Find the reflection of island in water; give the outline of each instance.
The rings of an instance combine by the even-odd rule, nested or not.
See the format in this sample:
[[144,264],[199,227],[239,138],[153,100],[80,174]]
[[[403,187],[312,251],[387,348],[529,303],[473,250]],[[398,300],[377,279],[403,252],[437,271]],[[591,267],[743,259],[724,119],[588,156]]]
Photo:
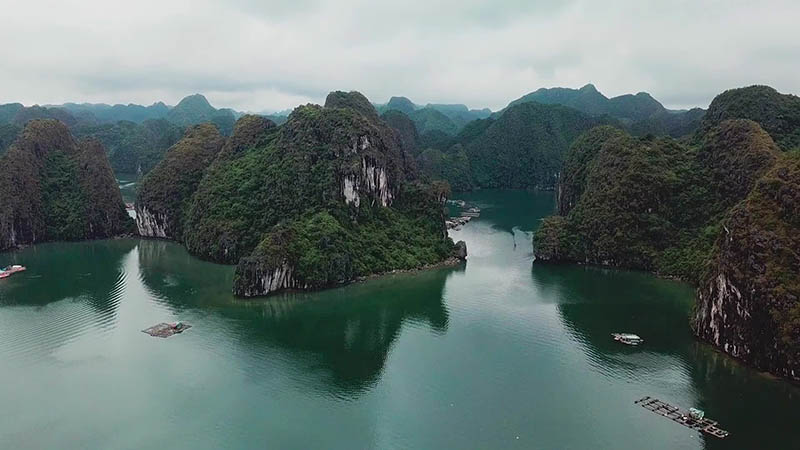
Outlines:
[[135,247],[136,241],[127,239],[69,243],[52,243],[38,244],[20,251],[3,254],[1,266],[14,263],[26,265],[27,271],[6,280],[0,287],[0,306],[11,305],[41,306],[67,298],[80,300],[103,312],[112,312],[116,306],[125,275],[122,265],[124,257]]
[[[800,420],[800,413],[793,408],[800,394],[800,389],[778,380],[769,379],[741,365],[732,359],[693,339],[688,323],[693,291],[689,286],[653,277],[648,274],[574,265],[534,265],[532,269],[533,280],[547,297],[560,298],[557,308],[564,325],[583,350],[590,364],[603,376],[647,381],[663,380],[664,400],[675,402],[686,401],[693,402],[682,407],[698,407],[732,433],[725,441],[703,435],[706,449],[738,447],[743,448],[800,448],[800,436],[794,431]],[[625,331],[639,334],[646,340],[641,347],[629,347],[613,341],[609,334],[615,331]],[[753,414],[743,414],[741,404],[753,409]],[[785,436],[798,436],[795,442],[785,442]],[[662,395],[655,391],[644,395]],[[665,422],[664,427],[677,425]],[[767,391],[778,391],[766,396]]]
[[447,330],[448,313],[442,299],[446,278],[457,269],[438,269],[411,274],[392,275],[335,289],[309,293],[287,293],[261,299],[243,300],[234,299],[229,291],[233,274],[232,267],[199,262],[177,245],[160,241],[142,241],[139,250],[142,281],[157,298],[175,310],[204,307],[219,319],[225,318],[224,327],[232,328],[226,334],[242,344],[243,354],[252,364],[261,365],[288,358],[300,382],[313,384],[309,388],[337,396],[352,397],[370,388],[379,380],[389,352],[404,324],[413,325],[425,324],[439,334]]
[[50,243],[40,244],[18,251],[0,255],[1,264],[19,263],[27,266],[26,271],[4,280],[0,287],[0,359],[15,361],[21,359],[39,360],[50,357],[65,344],[89,332],[112,329],[118,318],[118,310],[128,275],[124,268],[124,259],[135,247],[136,241],[127,239],[118,240],[71,243]]

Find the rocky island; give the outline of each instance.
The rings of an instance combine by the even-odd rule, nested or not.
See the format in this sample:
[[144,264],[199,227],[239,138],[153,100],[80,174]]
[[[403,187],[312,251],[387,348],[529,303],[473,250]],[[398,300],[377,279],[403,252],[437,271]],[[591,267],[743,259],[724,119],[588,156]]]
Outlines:
[[285,289],[315,289],[338,285],[367,275],[431,266],[465,254],[464,245],[456,247],[445,230],[444,203],[450,190],[446,183],[426,181],[417,175],[412,155],[399,134],[382,120],[367,99],[358,92],[334,92],[329,95],[324,106],[308,105],[297,107],[281,127],[262,117],[245,116],[237,121],[231,137],[226,140],[206,126],[196,127],[167,152],[166,157],[143,181],[136,204],[139,233],[143,236],[173,239],[184,244],[192,254],[211,261],[237,265],[233,292],[244,297],[265,295]]
[[647,137],[637,138],[612,127],[595,128],[578,139],[569,151],[559,183],[558,215],[545,219],[533,239],[537,261],[565,261],[640,269],[687,280],[698,286],[692,326],[696,335],[723,351],[763,370],[800,382],[800,184],[800,162],[797,137],[800,132],[800,98],[781,94],[763,85],[724,92],[713,101],[697,133],[686,140]]
[[21,133],[0,160],[0,251],[47,241],[70,241],[106,238],[134,232],[133,223],[127,214],[104,148],[99,141],[91,139],[76,141],[64,124],[51,118],[28,121]]

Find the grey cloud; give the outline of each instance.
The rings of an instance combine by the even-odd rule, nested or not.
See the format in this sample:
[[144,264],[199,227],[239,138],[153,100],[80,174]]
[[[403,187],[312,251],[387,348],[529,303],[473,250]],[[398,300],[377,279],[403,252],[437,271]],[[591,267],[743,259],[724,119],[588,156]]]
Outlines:
[[728,88],[757,83],[769,84],[784,92],[800,93],[800,47],[797,43],[795,21],[800,15],[800,3],[786,1],[751,2],[710,0],[665,2],[569,0],[555,1],[408,0],[404,2],[379,2],[372,0],[313,0],[285,1],[142,0],[134,6],[99,0],[22,2],[0,0],[0,8],[10,18],[0,30],[0,40],[15,43],[0,47],[0,102],[47,103],[86,101],[153,103],[156,99],[174,103],[187,93],[204,92],[215,105],[247,110],[284,109],[306,101],[322,102],[326,93],[336,89],[357,89],[378,103],[394,95],[405,95],[419,103],[465,103],[472,107],[500,108],[511,100],[540,87],[579,87],[591,81],[608,96],[646,91],[670,107],[706,106],[714,95]]

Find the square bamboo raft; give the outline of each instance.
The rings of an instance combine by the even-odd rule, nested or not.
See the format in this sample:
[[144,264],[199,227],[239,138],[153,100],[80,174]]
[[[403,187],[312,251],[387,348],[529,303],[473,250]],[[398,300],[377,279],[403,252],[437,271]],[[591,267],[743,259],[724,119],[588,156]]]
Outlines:
[[689,428],[720,438],[726,438],[730,433],[717,427],[717,422],[706,418],[696,419],[690,416],[689,413],[660,400],[648,396],[633,402],[659,415],[663,416]]

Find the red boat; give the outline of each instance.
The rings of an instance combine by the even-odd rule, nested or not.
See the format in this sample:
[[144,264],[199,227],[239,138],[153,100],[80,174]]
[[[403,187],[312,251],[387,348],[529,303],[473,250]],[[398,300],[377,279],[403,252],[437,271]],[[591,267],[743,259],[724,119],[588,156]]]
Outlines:
[[24,271],[27,269],[23,266],[19,265],[14,265],[1,269],[0,270],[0,279],[9,277],[13,274],[19,272]]

